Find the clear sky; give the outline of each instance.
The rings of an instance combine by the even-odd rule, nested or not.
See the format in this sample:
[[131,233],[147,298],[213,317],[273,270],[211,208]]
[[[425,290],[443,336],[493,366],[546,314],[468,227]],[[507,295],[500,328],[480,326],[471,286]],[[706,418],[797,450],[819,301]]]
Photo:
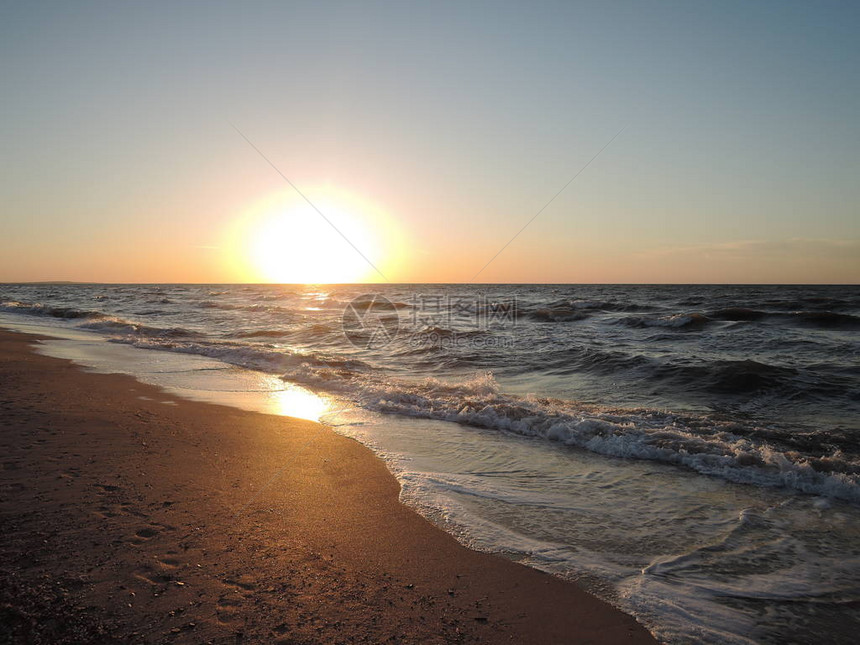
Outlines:
[[[343,281],[466,282],[622,128],[627,129],[480,274],[481,282],[860,282],[860,2],[391,2],[0,2],[0,196],[0,281],[65,280],[124,282]],[[324,212],[381,273],[377,272],[285,183],[229,124],[233,123]]]

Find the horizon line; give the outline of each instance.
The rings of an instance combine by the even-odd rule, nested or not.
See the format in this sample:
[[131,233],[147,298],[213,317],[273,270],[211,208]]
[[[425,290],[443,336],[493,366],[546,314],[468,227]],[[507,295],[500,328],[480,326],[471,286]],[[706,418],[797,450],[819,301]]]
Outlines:
[[163,285],[190,286],[404,286],[413,285],[478,286],[860,286],[860,282],[496,282],[474,283],[465,281],[457,282],[436,282],[430,281],[408,282],[334,282],[330,283],[300,282],[137,282],[82,281],[67,280],[36,280],[32,281],[0,281],[0,286],[21,285],[71,285],[140,286]]

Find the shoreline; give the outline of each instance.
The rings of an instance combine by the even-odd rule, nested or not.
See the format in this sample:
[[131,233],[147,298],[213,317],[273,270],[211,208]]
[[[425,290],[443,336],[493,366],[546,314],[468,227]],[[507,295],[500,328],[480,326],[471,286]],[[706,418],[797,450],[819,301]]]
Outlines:
[[634,643],[655,641],[636,620],[570,583],[496,555],[472,551],[399,501],[399,483],[376,455],[357,442],[316,423],[186,400],[127,376],[86,373],[69,361],[39,355],[30,347],[40,337],[0,330],[0,414],[3,420],[2,448],[6,455],[0,475],[0,512],[7,534],[0,552],[1,620],[20,642],[319,642],[571,642]]

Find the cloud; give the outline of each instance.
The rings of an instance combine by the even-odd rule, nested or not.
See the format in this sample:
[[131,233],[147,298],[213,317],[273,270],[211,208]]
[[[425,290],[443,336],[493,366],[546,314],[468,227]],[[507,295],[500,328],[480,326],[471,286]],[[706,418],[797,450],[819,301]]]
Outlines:
[[734,257],[739,258],[753,256],[772,256],[801,253],[805,255],[814,254],[835,254],[856,259],[860,262],[860,239],[794,238],[779,240],[739,240],[722,242],[664,246],[641,251],[637,255],[643,258],[692,255],[726,259]]

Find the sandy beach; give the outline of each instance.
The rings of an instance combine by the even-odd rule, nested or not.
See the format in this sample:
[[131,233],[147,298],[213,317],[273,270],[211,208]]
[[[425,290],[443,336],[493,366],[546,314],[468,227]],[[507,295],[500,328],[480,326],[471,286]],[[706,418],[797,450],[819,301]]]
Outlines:
[[0,544],[0,619],[3,642],[216,642],[349,643],[353,642],[622,643],[653,642],[648,632],[629,617],[571,584],[500,557],[471,551],[399,502],[397,481],[367,448],[318,424],[183,400],[124,376],[85,373],[67,361],[41,356],[32,350],[36,337],[0,331],[0,445],[3,454],[0,489],[3,540]]

